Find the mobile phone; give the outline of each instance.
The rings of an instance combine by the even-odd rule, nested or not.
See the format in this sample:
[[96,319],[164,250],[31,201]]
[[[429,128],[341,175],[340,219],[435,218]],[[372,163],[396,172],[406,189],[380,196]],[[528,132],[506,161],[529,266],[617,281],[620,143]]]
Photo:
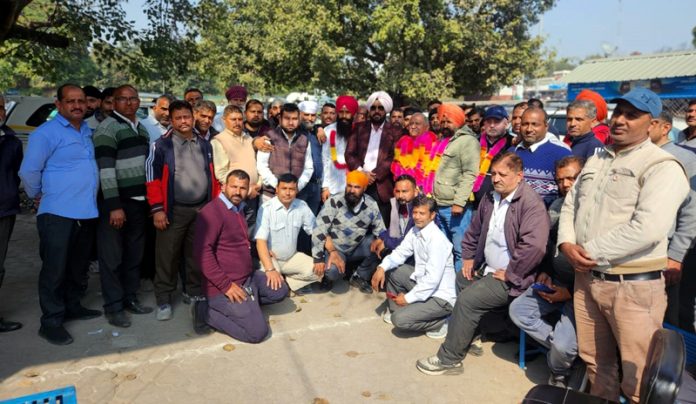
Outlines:
[[555,290],[554,290],[542,283],[533,283],[531,286],[533,290],[552,294],[556,292]]
[[386,295],[388,298],[393,300],[397,298],[397,295],[394,294],[390,292],[386,292]]

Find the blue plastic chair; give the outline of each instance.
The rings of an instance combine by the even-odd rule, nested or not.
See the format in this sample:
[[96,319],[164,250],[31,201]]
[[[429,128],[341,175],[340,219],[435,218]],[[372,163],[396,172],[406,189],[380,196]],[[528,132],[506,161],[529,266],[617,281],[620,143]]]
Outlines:
[[0,401],[0,404],[77,404],[76,390],[74,386],[68,386],[63,388],[58,389],[24,396],[7,400]]

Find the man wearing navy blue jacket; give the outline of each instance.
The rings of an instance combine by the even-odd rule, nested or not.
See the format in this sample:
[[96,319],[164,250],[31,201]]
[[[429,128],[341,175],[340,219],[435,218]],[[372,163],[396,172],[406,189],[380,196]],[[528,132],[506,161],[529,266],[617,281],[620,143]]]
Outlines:
[[[18,173],[23,156],[22,144],[13,131],[4,122],[6,118],[5,101],[4,96],[0,94],[0,287],[5,273],[4,264],[12,231],[15,223],[16,215],[20,211],[19,194],[19,178]],[[22,327],[22,323],[5,321],[0,316],[0,332],[7,332],[16,330]]]
[[569,104],[567,108],[566,122],[567,126],[567,136],[571,137],[571,148],[572,154],[585,160],[592,156],[603,149],[604,145],[600,140],[596,138],[592,129],[597,123],[597,111],[594,103],[587,100],[576,100]]

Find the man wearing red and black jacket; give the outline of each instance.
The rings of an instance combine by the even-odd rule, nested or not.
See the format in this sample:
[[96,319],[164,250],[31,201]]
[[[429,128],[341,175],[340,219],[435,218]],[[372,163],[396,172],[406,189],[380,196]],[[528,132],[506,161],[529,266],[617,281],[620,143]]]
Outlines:
[[[185,261],[186,275],[186,291],[196,303],[205,300],[201,288],[201,274],[193,259],[192,251],[195,223],[199,209],[219,194],[219,184],[214,176],[212,148],[209,142],[203,138],[194,134],[192,108],[187,102],[175,101],[168,106],[172,128],[153,144],[146,164],[147,196],[157,233],[155,250],[156,260],[156,271],[154,285],[158,308],[157,320],[169,320],[172,315],[172,295],[176,288],[180,257],[182,250]],[[194,317],[194,328],[200,322],[196,317],[196,304],[193,309]]]

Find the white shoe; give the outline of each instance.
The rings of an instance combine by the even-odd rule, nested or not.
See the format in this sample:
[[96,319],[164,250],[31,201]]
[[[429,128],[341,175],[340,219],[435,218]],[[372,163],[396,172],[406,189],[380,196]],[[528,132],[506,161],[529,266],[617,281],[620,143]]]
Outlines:
[[393,325],[392,321],[391,320],[391,315],[392,313],[388,310],[384,313],[383,317],[383,321],[388,324]]
[[172,317],[172,308],[170,304],[164,304],[162,305],[157,308],[156,319],[159,321],[163,321],[170,320]]
[[443,325],[439,328],[441,329],[426,332],[426,336],[433,339],[442,339],[446,337],[447,336],[448,328],[448,321],[445,321]]

